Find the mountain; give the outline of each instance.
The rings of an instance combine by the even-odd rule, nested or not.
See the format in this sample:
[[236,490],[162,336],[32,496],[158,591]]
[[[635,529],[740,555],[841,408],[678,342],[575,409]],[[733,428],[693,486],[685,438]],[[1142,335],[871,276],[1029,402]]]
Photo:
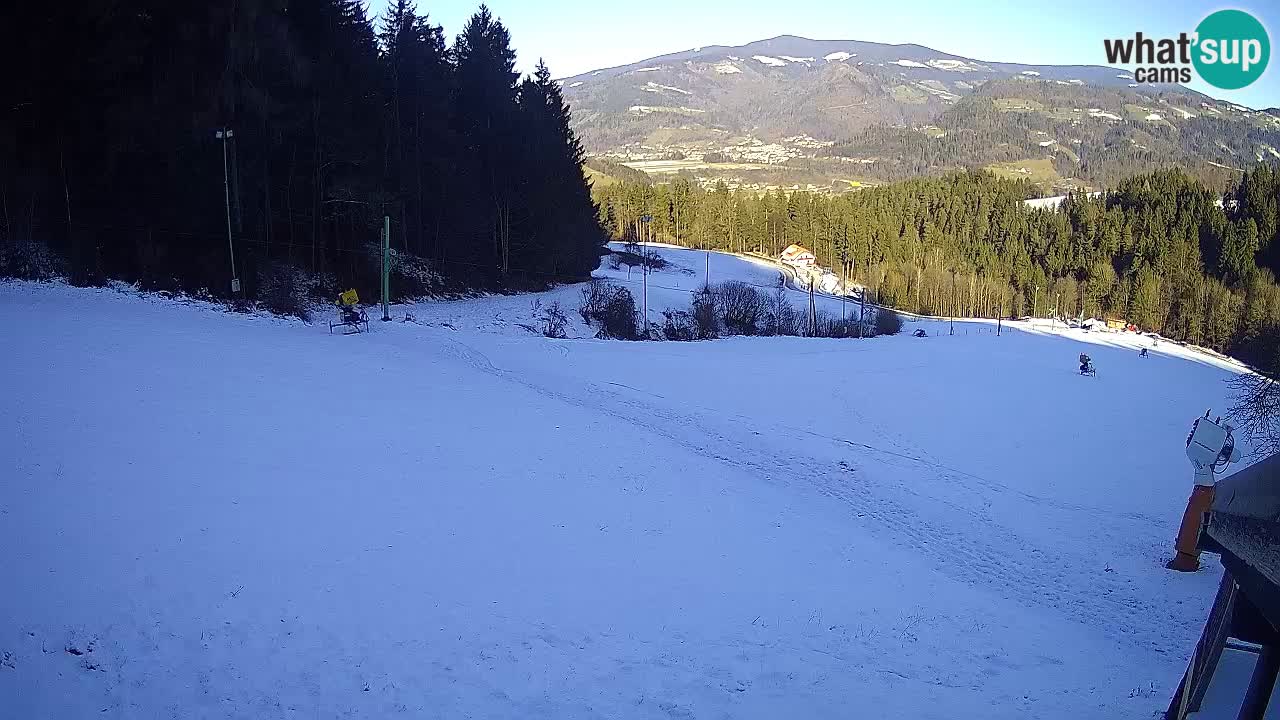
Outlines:
[[1047,190],[1103,185],[1117,173],[1179,163],[1217,182],[1245,164],[1280,155],[1280,117],[1213,99],[1178,85],[1138,85],[1127,71],[1111,67],[1034,65],[976,60],[920,46],[782,36],[738,46],[707,46],[565,78],[560,83],[574,111],[574,126],[589,152],[659,176],[684,171],[704,181],[761,187],[792,185],[841,188],[970,166],[987,167],[1037,181]]

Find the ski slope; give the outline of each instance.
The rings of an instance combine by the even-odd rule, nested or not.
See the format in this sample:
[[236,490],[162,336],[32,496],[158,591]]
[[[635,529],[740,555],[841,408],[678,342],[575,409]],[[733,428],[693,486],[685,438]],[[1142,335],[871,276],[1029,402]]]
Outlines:
[[[1191,576],[1162,569],[1192,480],[1181,449],[1193,417],[1224,406],[1231,364],[1163,342],[1142,360],[1134,348],[1147,340],[1032,326],[995,333],[982,323],[909,322],[901,336],[863,340],[739,338],[690,343],[594,341],[575,313],[579,288],[392,307],[396,319],[360,336],[330,336],[323,322],[310,325],[111,289],[0,283],[0,319],[9,334],[0,362],[0,550],[0,716],[17,718],[152,717],[732,718],[833,717],[1133,718],[1162,710],[1183,670],[1219,578],[1215,561]],[[649,276],[650,312],[684,306],[705,277],[705,254],[664,248],[673,268]],[[528,332],[534,300],[564,304],[574,338],[554,341]],[[775,285],[775,268],[713,252],[710,277]],[[1083,350],[1094,356],[1099,376],[1078,377],[1074,359]],[[640,290],[642,278],[603,265],[600,273]]]

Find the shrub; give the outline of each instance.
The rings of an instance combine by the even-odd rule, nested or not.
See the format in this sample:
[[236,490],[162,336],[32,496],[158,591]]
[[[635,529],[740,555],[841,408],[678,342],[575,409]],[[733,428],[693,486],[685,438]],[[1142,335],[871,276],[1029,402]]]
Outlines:
[[716,312],[714,296],[710,290],[705,287],[695,295],[692,305],[691,317],[695,325],[696,336],[700,339],[712,339],[718,337],[720,332],[720,324]]
[[612,285],[606,281],[599,279],[593,279],[585,285],[581,291],[581,302],[579,308],[579,313],[585,323],[590,323],[598,316],[602,314],[607,303]]
[[618,286],[613,286],[614,291],[605,307],[604,312],[598,319],[601,327],[601,333],[602,337],[629,340],[633,340],[639,337],[637,326],[636,307],[634,298],[628,289]]
[[310,321],[308,294],[309,282],[306,273],[299,268],[281,262],[273,262],[260,270],[258,276],[258,299],[260,306],[275,314],[291,316],[295,316],[306,321]]
[[538,322],[540,331],[545,337],[560,339],[567,337],[565,330],[568,320],[558,301],[553,301],[548,305],[543,307],[540,300],[535,300],[532,307],[533,313]]
[[698,337],[698,329],[697,324],[692,313],[684,311],[663,310],[664,322],[662,328],[663,337],[668,340],[675,341],[691,341]]
[[817,314],[817,321],[814,336],[828,338],[849,338],[858,336],[857,318],[849,319],[841,319],[822,311]]
[[780,287],[767,300],[766,310],[762,332],[767,335],[786,336],[800,335],[800,314],[790,302],[784,289]]
[[759,334],[760,325],[767,308],[766,297],[751,285],[738,281],[728,281],[716,286],[713,292],[715,306],[726,330],[731,333],[747,335]]
[[429,295],[442,284],[439,277],[431,268],[430,261],[425,258],[401,252],[394,255],[391,262],[390,287],[394,300],[407,299],[417,299]]
[[597,323],[601,327],[597,337],[633,340],[638,338],[636,311],[634,298],[628,289],[596,279],[590,282],[582,291],[582,303],[578,311],[586,323]]
[[61,258],[55,254],[44,244],[36,242],[17,242],[0,245],[0,277],[10,277],[29,280],[50,280],[65,274],[65,267]]
[[902,320],[894,311],[882,307],[875,310],[874,329],[873,335],[896,335],[902,330]]
[[610,263],[611,269],[620,269],[621,265],[626,265],[632,267],[638,267],[646,265],[652,270],[659,270],[667,268],[669,264],[662,256],[651,249],[644,248],[641,246],[628,244],[628,248],[634,247],[634,250],[613,251]]

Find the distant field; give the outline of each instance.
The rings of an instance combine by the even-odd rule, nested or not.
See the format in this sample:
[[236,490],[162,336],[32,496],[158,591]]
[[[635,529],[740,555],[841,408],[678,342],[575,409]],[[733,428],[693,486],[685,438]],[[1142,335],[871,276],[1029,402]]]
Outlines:
[[774,167],[769,165],[752,163],[709,163],[699,160],[648,160],[646,161],[629,161],[620,164],[654,175],[674,174],[684,170],[695,170],[713,168],[720,170],[768,170]]
[[1043,110],[1043,105],[1037,101],[1023,98],[997,98],[992,101],[998,110],[1009,112],[1030,112]]
[[1062,180],[1062,178],[1053,166],[1052,161],[1047,158],[1037,158],[987,165],[985,169],[1001,177],[1012,179],[1025,179],[1035,183],[1051,185]]
[[619,183],[619,179],[583,165],[583,172],[585,177],[594,185],[600,187]]

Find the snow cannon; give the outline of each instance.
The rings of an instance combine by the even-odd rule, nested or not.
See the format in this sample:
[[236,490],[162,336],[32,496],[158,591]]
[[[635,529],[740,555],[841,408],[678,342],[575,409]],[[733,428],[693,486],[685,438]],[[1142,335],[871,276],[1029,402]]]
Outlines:
[[1219,418],[1210,421],[1210,414],[1207,410],[1205,415],[1196,419],[1186,442],[1186,454],[1194,469],[1194,483],[1175,543],[1175,556],[1165,567],[1182,572],[1193,572],[1199,569],[1199,553],[1198,542],[1204,515],[1212,504],[1216,475],[1241,456],[1235,443],[1232,426]]

